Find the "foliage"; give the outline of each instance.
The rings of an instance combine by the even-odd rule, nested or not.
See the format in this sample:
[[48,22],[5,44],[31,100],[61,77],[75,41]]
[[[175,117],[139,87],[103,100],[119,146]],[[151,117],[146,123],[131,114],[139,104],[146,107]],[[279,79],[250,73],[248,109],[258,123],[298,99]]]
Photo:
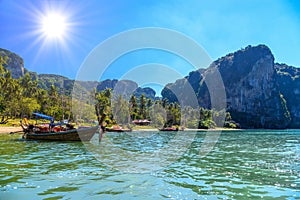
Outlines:
[[120,95],[115,97],[111,97],[111,89],[107,89],[99,92],[95,92],[96,104],[95,108],[98,118],[102,125],[121,124],[127,124],[134,120],[144,120],[146,119],[151,121],[151,127],[161,128],[162,127],[182,126],[188,128],[205,128],[203,129],[214,128],[218,126],[223,127],[224,124],[232,128],[236,127],[235,122],[232,121],[230,114],[224,110],[218,111],[201,108],[194,108],[186,106],[182,108],[178,103],[169,102],[165,99],[161,100],[156,100],[154,103],[151,98],[147,99],[142,93],[138,100],[134,93],[127,101],[125,96]]
[[[128,124],[135,120],[147,120],[151,121],[151,127],[162,127],[183,126],[189,128],[212,128],[218,126],[223,126],[223,124],[218,122],[226,120],[229,127],[234,127],[234,123],[231,122],[230,114],[223,111],[217,111],[200,108],[182,107],[177,102],[170,102],[166,99],[153,101],[153,98],[147,98],[144,93],[137,94],[133,93],[129,99],[125,95],[113,96],[110,88],[100,91],[95,90],[89,94],[86,89],[85,92],[81,92],[84,84],[75,84],[79,89],[76,94],[71,99],[70,88],[73,84],[71,81],[66,90],[63,90],[62,85],[68,82],[64,77],[53,75],[45,76],[38,76],[32,73],[27,73],[22,77],[18,79],[14,79],[9,71],[3,67],[6,58],[0,56],[0,123],[4,124],[10,119],[22,118],[23,117],[32,118],[32,112],[39,112],[51,116],[58,120],[68,119],[70,121],[75,120],[82,123],[93,121],[97,118],[99,123],[105,126],[115,124]],[[38,77],[43,77],[46,90],[41,85],[43,82]],[[86,96],[91,97],[92,100],[84,100]],[[53,81],[59,77],[59,83]],[[88,83],[93,85],[94,83]]]
[[95,92],[95,109],[98,121],[101,126],[105,121],[108,125],[109,124],[112,122],[111,101],[111,95],[112,97],[111,89],[106,89],[106,90],[99,92]]
[[140,97],[140,101],[139,112],[139,119],[146,119],[146,98],[144,94],[143,93]]
[[72,104],[72,112],[68,110],[69,111],[64,113],[68,115],[68,116],[71,115],[71,116],[75,114],[77,115],[75,116],[72,117],[76,120],[76,121],[81,123],[86,122],[92,121],[96,120],[95,110],[94,105],[89,104],[86,102],[81,101],[77,99],[73,99]]
[[283,116],[287,119],[289,120],[287,121],[291,121],[291,118],[289,110],[288,110],[286,101],[283,95],[281,93],[280,95],[280,100],[281,106],[285,112],[284,111]]
[[112,100],[112,111],[113,117],[119,125],[120,124],[126,124],[130,123],[129,117],[130,118],[129,106],[129,102],[120,95],[117,98]]
[[[0,56],[0,89],[1,87],[0,96],[0,124],[4,124],[8,122],[9,119],[20,118],[25,116],[28,118],[32,117],[32,112],[40,112],[47,115],[53,116],[57,120],[61,120],[65,119],[74,120],[71,108],[72,103],[70,95],[66,95],[67,91],[65,92],[59,93],[56,86],[52,84],[48,90],[38,87],[38,81],[37,76],[31,76],[33,74],[27,73],[22,77],[18,79],[12,78],[11,72],[3,67],[7,58]],[[88,120],[95,119],[94,109],[94,105],[88,105],[84,103],[84,106],[81,108],[86,111],[83,113],[89,113],[89,115],[85,115],[79,116],[79,119]]]
[[130,106],[130,115],[132,120],[134,120],[138,119],[138,106],[137,99],[133,94],[130,98],[130,102],[129,100]]
[[149,112],[150,114],[150,118],[153,126],[158,128],[159,127],[163,127],[165,125],[166,121],[166,115],[167,115],[165,110],[162,105],[161,101],[156,101],[152,107],[151,107]]

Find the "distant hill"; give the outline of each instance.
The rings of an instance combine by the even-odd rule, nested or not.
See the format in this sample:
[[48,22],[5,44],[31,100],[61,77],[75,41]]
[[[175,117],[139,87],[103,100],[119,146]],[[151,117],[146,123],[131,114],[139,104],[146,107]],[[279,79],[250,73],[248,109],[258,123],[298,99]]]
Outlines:
[[75,81],[68,78],[60,75],[48,74],[37,74],[38,84],[39,87],[47,90],[53,85],[59,89],[59,93],[64,93],[70,96],[72,92],[79,93],[75,96],[79,96],[80,93],[88,94],[88,93],[93,91],[95,87],[98,92],[104,90],[108,88],[115,89],[115,94],[129,95],[133,94],[139,97],[142,93],[148,98],[154,99],[156,94],[154,90],[148,87],[146,88],[142,88],[138,87],[138,84],[133,81],[127,80],[118,80],[114,79],[112,80],[108,79],[100,82],[94,81],[80,81],[76,80],[76,89],[77,91],[73,91]]
[[63,76],[51,74],[39,74],[38,76],[37,74],[38,82],[38,87],[42,88],[47,90],[50,89],[51,85],[53,85],[57,88],[59,89],[59,93],[63,93],[63,92],[67,94],[71,94],[73,86],[73,81]]
[[[47,90],[53,85],[58,88],[58,92],[60,93],[64,93],[67,95],[71,95],[72,91],[73,93],[73,89],[74,83],[75,81],[68,78],[60,75],[50,74],[39,74],[38,76],[37,74],[38,81],[38,85],[39,87]],[[76,81],[76,83],[80,85],[76,87],[76,89],[80,90],[76,92],[80,93],[88,93],[88,91],[90,91],[98,85],[98,82],[94,81]]]
[[148,98],[149,98],[153,100],[155,99],[156,92],[151,88],[149,87],[142,88],[137,86],[139,85],[135,82],[130,80],[120,80],[112,79],[114,80],[106,79],[108,80],[101,81],[97,86],[97,91],[101,91],[106,89],[109,88],[115,88],[115,92],[118,96],[118,94],[122,94],[126,96],[131,96],[129,95],[134,94],[138,99],[143,93],[147,99]]
[[[7,69],[11,71],[12,77],[17,79],[23,77],[25,73],[29,73],[33,80],[38,80],[38,87],[48,90],[50,89],[51,85],[53,85],[57,88],[59,93],[62,94],[71,95],[73,91],[75,81],[63,76],[54,74],[38,74],[35,72],[28,71],[24,66],[24,62],[22,58],[18,55],[8,50],[0,48],[0,56],[5,57],[7,63],[3,66]],[[112,80],[108,79],[100,82],[94,81],[80,81],[76,80],[76,91],[74,91],[76,98],[83,94],[87,94],[91,92],[95,87],[99,92],[108,88],[114,89],[117,85],[117,93],[121,94],[129,90],[131,95],[133,92],[138,98],[143,92],[147,98],[155,99],[155,91],[150,88],[141,88],[133,81],[127,80],[123,80],[119,81],[115,79]]]

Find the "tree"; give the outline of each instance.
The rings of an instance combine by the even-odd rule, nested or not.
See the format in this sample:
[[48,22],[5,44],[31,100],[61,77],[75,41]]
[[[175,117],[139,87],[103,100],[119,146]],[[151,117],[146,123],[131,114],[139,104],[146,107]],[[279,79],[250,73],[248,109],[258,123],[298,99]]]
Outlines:
[[40,104],[41,108],[40,106],[40,112],[43,113],[47,113],[47,109],[49,105],[47,104],[49,104],[48,97],[48,92],[46,90],[42,89],[39,88],[37,92],[37,100]]
[[168,99],[164,98],[166,99],[163,99],[162,104],[163,108],[166,108],[168,104]]
[[147,102],[146,107],[147,105],[146,110],[146,117],[148,120],[152,120],[150,118],[150,111],[151,107],[153,104],[152,100],[150,98],[146,100],[148,101]]
[[6,92],[10,94],[7,97],[5,105],[6,105],[6,113],[12,117],[16,118],[17,116],[22,115],[22,109],[21,109],[23,104],[22,103],[22,89],[18,82],[18,80],[14,79],[12,79],[8,82],[10,82],[10,85]]
[[7,82],[6,77],[8,72],[5,68],[4,70],[3,64],[5,64],[6,60],[4,57],[0,56],[0,88],[1,86],[0,95],[0,112],[2,115],[4,111],[6,106],[5,105],[6,98],[6,94],[7,90],[6,92]]
[[[72,115],[71,110],[71,97],[70,97],[66,95],[62,95],[61,98],[61,103],[62,115],[62,119],[66,119],[70,120]],[[93,106],[88,106],[92,109],[91,113],[94,113],[93,110],[94,109]]]
[[107,116],[111,115],[111,89],[106,89],[106,90],[99,92],[95,92],[95,109],[97,117],[99,124],[99,125],[103,126],[105,124],[103,124],[106,119]]
[[147,118],[146,113],[146,98],[144,94],[143,93],[140,97],[140,101],[139,112],[139,118],[141,119],[145,119]]
[[136,120],[138,117],[138,106],[136,97],[133,95],[130,97],[129,104],[130,102],[130,112],[131,120]]
[[174,119],[173,110],[174,104],[172,103],[169,104],[165,106],[167,107],[165,107],[167,111],[167,121],[165,125],[163,126],[166,127],[172,127],[173,124],[174,126]]
[[163,127],[166,122],[167,115],[165,110],[159,101],[158,101],[153,105],[151,106],[150,113],[151,121],[153,126],[156,127]]
[[113,117],[119,125],[120,124],[128,124],[129,122],[130,114],[129,109],[129,105],[128,101],[121,96],[123,95],[119,95],[116,100],[113,100],[112,103],[112,109]]
[[49,91],[48,92],[48,103],[46,108],[45,111],[46,114],[51,116],[55,118],[55,119],[59,119],[61,112],[60,114],[59,96],[56,87],[52,84]]
[[174,124],[176,125],[180,125],[181,121],[181,109],[180,105],[176,102],[174,104],[174,108],[172,112],[172,113],[174,116]]
[[15,111],[17,110],[16,99],[14,94],[17,93],[18,85],[16,81],[12,78],[11,74],[8,70],[3,67],[3,63],[4,65],[8,57],[4,57],[0,56],[0,89],[1,87],[0,94],[0,114],[1,118],[0,120],[0,124],[2,124],[6,123],[11,116],[15,115]]
[[37,99],[25,97],[24,99],[23,97],[21,104],[23,105],[22,109],[22,113],[23,113],[28,116],[31,116],[32,113],[36,111],[40,110],[40,105],[37,101]]
[[216,127],[216,123],[213,120],[213,111],[211,110],[206,109],[202,108],[200,108],[200,116],[198,128],[203,129],[213,128]]
[[22,94],[23,97],[31,98],[36,97],[38,89],[37,91],[37,80],[32,80],[32,79],[29,73],[27,73],[23,76],[25,77],[20,78],[19,81],[20,85],[23,89]]
[[199,117],[200,110],[193,108],[189,106],[185,106],[182,111],[183,115],[183,126],[184,126],[188,128],[198,128],[199,123],[199,119],[200,115]]

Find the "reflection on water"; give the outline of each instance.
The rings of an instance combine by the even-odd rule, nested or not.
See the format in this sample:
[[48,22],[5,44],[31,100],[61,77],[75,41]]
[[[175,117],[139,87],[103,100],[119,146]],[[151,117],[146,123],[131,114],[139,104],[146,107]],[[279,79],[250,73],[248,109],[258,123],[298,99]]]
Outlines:
[[[205,132],[192,133],[196,136],[186,152],[175,160],[171,164],[160,170],[147,173],[125,173],[105,160],[101,163],[81,142],[50,142],[28,141],[19,140],[20,135],[12,135],[6,134],[0,135],[0,199],[133,199],[262,199],[300,199],[300,131],[292,130],[284,131],[227,131],[222,133],[212,151],[203,158],[198,154],[205,137]],[[153,132],[147,136],[129,135],[125,133],[107,133],[106,137],[111,141],[110,145],[120,148],[129,154],[134,153],[153,152],[163,148],[176,138],[176,133],[161,133]],[[103,159],[112,160],[127,160],[128,167],[136,165],[157,163],[161,161],[156,157],[146,158],[149,163],[138,163],[138,159],[134,161],[115,152],[105,151],[106,155]]]

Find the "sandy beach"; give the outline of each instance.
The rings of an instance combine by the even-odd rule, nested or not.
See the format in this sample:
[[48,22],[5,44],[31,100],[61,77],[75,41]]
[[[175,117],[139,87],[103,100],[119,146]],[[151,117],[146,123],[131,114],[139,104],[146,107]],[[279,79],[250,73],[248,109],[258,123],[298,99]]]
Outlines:
[[14,132],[18,131],[22,131],[22,128],[20,127],[1,127],[0,125],[0,134]]

